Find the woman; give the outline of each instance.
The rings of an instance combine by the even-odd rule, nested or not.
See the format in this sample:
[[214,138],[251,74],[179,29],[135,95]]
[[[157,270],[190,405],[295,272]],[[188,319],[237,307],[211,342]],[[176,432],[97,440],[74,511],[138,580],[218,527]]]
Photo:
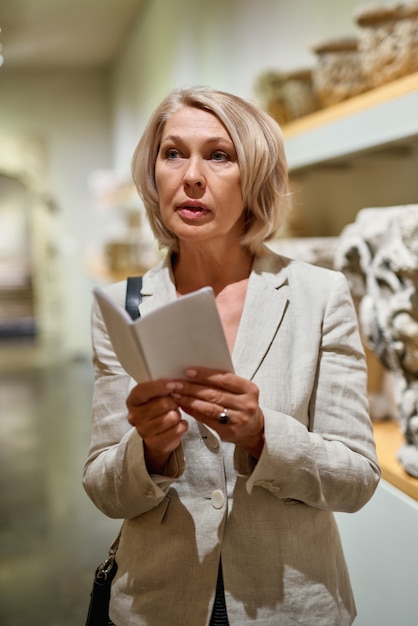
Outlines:
[[[183,380],[159,380],[135,385],[117,362],[97,309],[93,317],[94,362],[96,371],[92,440],[84,476],[85,489],[98,508],[108,516],[126,519],[117,556],[118,571],[112,587],[110,615],[117,626],[204,626],[208,624],[340,626],[353,623],[355,608],[333,511],[356,512],[370,499],[380,478],[367,406],[365,361],[349,290],[342,274],[275,255],[263,245],[275,232],[283,218],[288,194],[287,170],[280,129],[271,118],[247,102],[232,95],[203,88],[192,88],[172,92],[155,111],[133,157],[133,175],[158,242],[169,249],[165,260],[143,276],[141,316],[171,300],[207,285],[212,286],[236,373],[203,369],[192,363]],[[109,286],[109,294],[123,304],[126,283]]]

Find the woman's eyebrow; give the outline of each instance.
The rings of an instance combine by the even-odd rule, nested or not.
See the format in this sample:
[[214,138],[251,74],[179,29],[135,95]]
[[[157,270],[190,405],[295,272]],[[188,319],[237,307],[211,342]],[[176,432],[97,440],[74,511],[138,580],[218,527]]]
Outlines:
[[[221,143],[227,145],[233,145],[232,140],[219,136],[215,136],[213,137],[209,137],[203,140],[206,143]],[[179,142],[184,141],[184,137],[177,135],[169,135],[162,138],[161,143],[164,143],[168,141]]]

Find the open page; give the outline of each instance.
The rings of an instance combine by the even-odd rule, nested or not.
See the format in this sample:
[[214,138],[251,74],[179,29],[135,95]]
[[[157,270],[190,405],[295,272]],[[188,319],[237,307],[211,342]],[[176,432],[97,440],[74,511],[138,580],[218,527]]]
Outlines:
[[94,295],[100,308],[114,351],[119,361],[128,374],[138,382],[144,382],[151,379],[142,350],[137,340],[132,328],[133,321],[125,309],[112,299],[99,287],[94,290]]
[[187,368],[193,366],[201,366],[230,371],[234,370],[217,309],[213,291],[209,286],[195,292],[188,294],[133,321],[126,312],[100,289],[94,290],[115,351],[124,369],[139,383],[150,379],[184,377]]
[[201,366],[224,370],[233,371],[232,363],[216,305],[215,299],[211,288],[207,287],[182,297],[165,306],[160,308],[138,320],[134,325],[141,342],[152,379],[170,377],[177,378],[184,377],[186,369],[191,366]]

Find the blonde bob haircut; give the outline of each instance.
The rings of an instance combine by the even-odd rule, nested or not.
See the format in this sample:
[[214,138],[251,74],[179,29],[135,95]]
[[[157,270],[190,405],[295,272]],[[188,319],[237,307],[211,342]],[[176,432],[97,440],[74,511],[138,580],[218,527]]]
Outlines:
[[253,253],[262,254],[264,247],[262,243],[272,238],[284,221],[289,204],[288,174],[282,134],[280,127],[268,114],[246,101],[234,95],[204,87],[189,87],[175,90],[166,97],[153,113],[134,153],[132,164],[133,179],[140,196],[143,200],[149,222],[155,236],[161,248],[166,246],[173,251],[178,251],[178,239],[164,224],[161,218],[158,193],[155,177],[155,166],[165,123],[171,116],[183,107],[189,107],[208,111],[217,117],[229,133],[237,153],[240,172],[242,194],[246,219],[241,243]]

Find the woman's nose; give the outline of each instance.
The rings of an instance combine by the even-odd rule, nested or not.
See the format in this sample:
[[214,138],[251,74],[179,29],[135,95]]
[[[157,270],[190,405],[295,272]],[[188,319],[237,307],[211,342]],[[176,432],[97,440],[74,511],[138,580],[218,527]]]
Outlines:
[[190,159],[187,165],[183,180],[185,187],[193,187],[200,188],[204,187],[205,181],[202,166],[196,159]]

